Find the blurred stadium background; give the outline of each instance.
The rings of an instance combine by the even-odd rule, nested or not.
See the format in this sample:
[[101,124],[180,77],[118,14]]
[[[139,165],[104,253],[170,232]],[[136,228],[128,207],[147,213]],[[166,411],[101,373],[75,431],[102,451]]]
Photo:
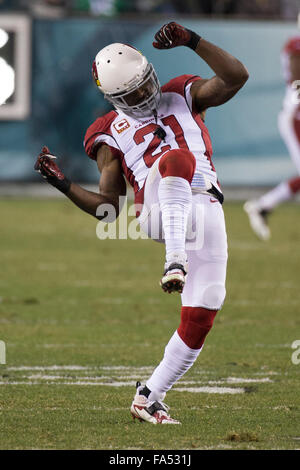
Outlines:
[[[33,172],[33,161],[44,143],[56,154],[62,157],[61,164],[67,175],[75,181],[88,184],[97,184],[98,175],[95,165],[85,155],[82,143],[86,129],[95,118],[111,108],[103,99],[91,80],[91,64],[96,52],[109,42],[132,43],[143,52],[154,65],[162,84],[175,75],[190,73],[208,77],[213,75],[204,62],[194,60],[193,52],[183,48],[161,53],[152,47],[153,35],[163,22],[175,19],[237,56],[248,68],[250,75],[248,83],[234,99],[220,108],[211,109],[207,115],[207,123],[213,142],[215,165],[227,196],[247,198],[251,192],[266,186],[271,186],[294,174],[294,169],[277,129],[277,116],[280,109],[285,87],[280,66],[280,52],[285,40],[297,32],[298,0],[288,0],[190,0],[183,2],[176,0],[0,0],[0,52],[3,71],[8,67],[13,73],[0,73],[1,89],[8,87],[7,94],[1,98],[0,115],[0,177],[2,194],[26,194],[36,190],[40,177]],[[50,195],[58,194],[45,184],[40,187]],[[9,15],[17,15],[8,21]]]

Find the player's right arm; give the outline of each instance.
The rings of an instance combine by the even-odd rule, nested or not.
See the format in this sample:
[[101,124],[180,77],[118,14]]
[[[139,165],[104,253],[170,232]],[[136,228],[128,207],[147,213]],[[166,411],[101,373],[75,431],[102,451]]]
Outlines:
[[200,112],[205,111],[207,108],[222,105],[232,98],[243,86],[248,79],[248,72],[246,68],[238,59],[219,47],[202,38],[199,42],[195,50],[196,54],[204,60],[216,74],[211,79],[200,80],[194,82],[191,89],[191,93],[195,107]]
[[97,215],[98,208],[103,204],[108,204],[112,205],[118,216],[120,210],[119,203],[119,196],[126,196],[126,184],[122,172],[120,161],[113,154],[107,145],[102,145],[97,152],[97,162],[98,168],[101,174],[99,184],[99,193],[89,191],[74,183],[68,180],[55,162],[54,157],[49,151],[48,147],[43,147],[41,154],[39,156],[35,165],[35,170],[40,172],[47,181],[62,192],[78,207],[84,211],[100,220],[106,215]]
[[197,55],[205,61],[216,74],[211,79],[200,79],[193,82],[191,89],[191,94],[195,109],[200,113],[205,112],[207,108],[221,105],[231,99],[245,83],[249,76],[246,68],[238,59],[219,47],[202,38],[195,33],[174,22],[172,22],[162,26],[155,36],[155,41],[152,45],[158,49],[168,49],[180,46],[185,46],[189,47],[195,51]]

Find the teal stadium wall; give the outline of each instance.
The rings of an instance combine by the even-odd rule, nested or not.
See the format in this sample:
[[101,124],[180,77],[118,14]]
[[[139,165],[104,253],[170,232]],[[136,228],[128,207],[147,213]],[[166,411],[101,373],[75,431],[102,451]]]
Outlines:
[[[33,170],[34,159],[43,144],[47,144],[54,153],[62,156],[61,163],[65,171],[74,181],[95,183],[98,179],[96,164],[85,155],[82,144],[86,128],[92,123],[95,118],[111,109],[97,90],[91,78],[91,64],[96,52],[110,42],[123,42],[132,44],[143,52],[156,68],[161,84],[180,74],[198,74],[206,79],[213,74],[207,65],[186,48],[178,48],[167,51],[158,51],[152,47],[153,36],[162,24],[157,21],[149,20],[80,19],[76,18],[56,21],[38,20],[33,21],[32,66],[32,109],[30,117],[24,121],[0,121],[0,180],[5,181],[41,181]],[[248,67],[250,77],[244,88],[231,101],[220,107],[208,110],[206,123],[212,137],[214,152],[214,161],[222,185],[272,185],[296,173],[277,129],[277,119],[285,89],[280,63],[280,51],[285,41],[298,30],[294,24],[275,22],[181,20],[175,19],[235,55]]]

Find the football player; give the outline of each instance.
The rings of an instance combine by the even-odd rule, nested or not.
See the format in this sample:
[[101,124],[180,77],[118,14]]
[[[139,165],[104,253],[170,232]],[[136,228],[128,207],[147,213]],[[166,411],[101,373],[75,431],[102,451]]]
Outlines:
[[[181,292],[182,307],[180,323],[167,345],[162,360],[144,386],[139,383],[131,407],[132,417],[154,424],[179,424],[178,420],[171,417],[163,400],[166,393],[194,363],[198,356],[216,315],[224,302],[227,255],[227,242],[224,218],[222,207],[223,197],[212,160],[212,146],[209,134],[204,122],[206,110],[210,107],[219,106],[231,99],[245,83],[248,78],[248,72],[242,63],[230,54],[191,31],[173,21],[162,26],[155,36],[154,47],[161,50],[184,46],[195,51],[195,56],[204,60],[214,72],[214,77],[205,80],[197,75],[182,75],[174,78],[161,87],[154,68],[144,55],[132,46],[118,43],[110,44],[98,52],[92,67],[94,80],[106,99],[113,104],[114,110],[96,120],[87,130],[84,142],[86,154],[96,162],[100,173],[100,193],[89,192],[69,180],[58,167],[47,147],[43,148],[35,166],[50,183],[61,191],[80,208],[93,216],[97,216],[97,207],[104,203],[111,203],[118,213],[119,209],[119,197],[126,194],[125,177],[134,189],[138,220],[143,230],[151,236],[165,243],[166,253],[165,263],[160,285],[165,292]],[[200,232],[196,243],[192,237],[186,237],[189,220],[197,236]]]
[[[290,39],[285,45],[281,55],[283,72],[286,82],[286,91],[281,110],[278,117],[278,128],[281,136],[285,143],[291,157],[296,167],[298,174],[300,174],[300,35]],[[268,223],[268,217],[272,210],[281,203],[294,197],[300,190],[300,176],[297,176],[289,180],[284,181],[258,199],[245,202],[244,208],[249,217],[250,224],[253,230],[261,240],[269,240],[271,235],[270,229]]]

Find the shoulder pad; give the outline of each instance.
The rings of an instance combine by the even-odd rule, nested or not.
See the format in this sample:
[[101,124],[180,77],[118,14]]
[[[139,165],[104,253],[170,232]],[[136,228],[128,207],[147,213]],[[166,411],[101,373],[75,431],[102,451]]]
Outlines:
[[182,75],[174,78],[172,79],[164,85],[162,87],[162,92],[173,92],[178,93],[184,96],[186,86],[190,83],[201,79],[201,77],[196,75],[191,75],[185,74],[187,75]]
[[96,152],[97,150],[94,144],[97,137],[102,134],[108,135],[112,136],[111,129],[111,125],[117,115],[116,111],[112,111],[97,119],[89,127],[86,132],[84,140],[84,147],[87,154],[91,159],[96,159]]

